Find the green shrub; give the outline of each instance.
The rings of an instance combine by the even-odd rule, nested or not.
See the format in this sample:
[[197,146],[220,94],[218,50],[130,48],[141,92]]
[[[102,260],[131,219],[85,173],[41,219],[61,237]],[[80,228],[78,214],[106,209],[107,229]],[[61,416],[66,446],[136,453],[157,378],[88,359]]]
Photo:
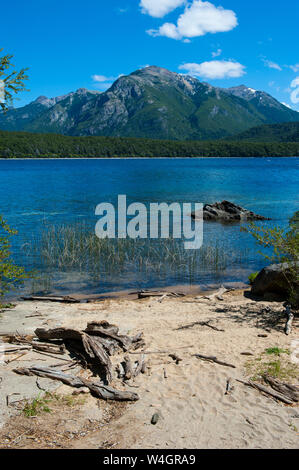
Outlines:
[[251,286],[254,282],[259,273],[260,272],[257,272],[250,274],[248,278],[250,284]]
[[22,283],[26,279],[33,276],[33,273],[26,273],[24,268],[19,266],[15,265],[11,258],[11,247],[10,238],[18,233],[14,230],[12,230],[0,214],[0,308],[2,305],[1,301],[6,293],[15,288]]
[[284,276],[287,286],[288,296],[288,300],[293,307],[298,308],[299,306],[299,212],[298,210],[290,220],[287,228],[285,229],[280,227],[268,228],[251,223],[246,227],[241,227],[241,230],[250,233],[255,239],[258,245],[262,246],[265,250],[265,252],[258,251],[263,257],[272,263],[281,264],[285,263],[286,267],[284,271]]

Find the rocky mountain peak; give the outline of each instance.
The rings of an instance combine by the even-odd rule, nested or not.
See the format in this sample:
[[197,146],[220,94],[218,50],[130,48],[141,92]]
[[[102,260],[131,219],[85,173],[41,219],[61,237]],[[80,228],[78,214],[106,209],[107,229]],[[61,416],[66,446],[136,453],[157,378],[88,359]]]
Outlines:
[[223,89],[221,90],[225,92],[249,101],[256,97],[258,93],[264,93],[251,88],[244,85],[239,85],[241,86],[232,87],[227,89]]
[[54,103],[55,105],[55,99],[49,99],[48,97],[41,95],[32,103],[36,104],[40,104],[44,106],[49,107],[53,106]]

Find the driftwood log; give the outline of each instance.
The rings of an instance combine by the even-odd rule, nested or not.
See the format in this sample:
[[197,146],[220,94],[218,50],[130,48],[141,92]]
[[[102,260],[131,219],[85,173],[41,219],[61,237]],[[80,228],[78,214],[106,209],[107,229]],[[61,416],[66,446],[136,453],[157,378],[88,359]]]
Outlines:
[[48,367],[39,367],[35,367],[14,369],[14,372],[21,375],[33,376],[35,375],[39,377],[47,378],[60,381],[65,384],[77,388],[88,387],[90,391],[100,398],[105,400],[124,401],[136,401],[140,398],[136,393],[125,391],[120,391],[113,388],[105,385],[99,381],[95,382],[79,377],[74,376],[66,374]]
[[78,300],[68,296],[25,296],[27,297],[22,297],[22,300],[27,301],[45,301],[65,303],[80,303],[80,300]]
[[81,341],[82,339],[82,332],[78,330],[65,328],[59,328],[51,329],[47,330],[43,328],[39,328],[35,330],[35,334],[39,339],[40,340],[44,341],[61,340],[65,340],[72,339]]
[[[98,364],[104,369],[106,380],[108,384],[112,381],[113,375],[113,370],[110,358],[116,351],[128,351],[132,349],[136,350],[145,344],[143,340],[143,333],[139,333],[133,337],[119,334],[119,327],[110,324],[106,321],[88,323],[87,328],[83,331],[66,328],[59,328],[47,330],[42,328],[38,328],[35,333],[39,340],[45,341],[62,340],[70,350],[81,357],[85,365],[87,365],[86,361],[90,359]],[[125,372],[126,379],[133,378],[133,368],[130,373],[127,369]]]
[[[28,335],[24,336],[14,334],[16,335],[7,335],[5,338],[8,343],[10,343],[11,349],[16,348],[21,349],[24,344],[23,349],[28,349],[28,350],[32,349],[36,351],[48,352],[48,353],[61,355],[65,353],[65,349],[64,345],[51,344],[38,342],[33,340],[35,336]],[[1,347],[1,341],[0,343],[0,349]]]
[[183,293],[172,292],[158,291],[142,291],[138,292],[138,298],[140,299],[144,299],[154,297],[159,297],[161,301],[161,298],[170,297],[183,297],[186,295]]
[[82,349],[85,354],[91,359],[97,359],[100,365],[104,368],[106,376],[107,383],[110,383],[112,379],[112,365],[108,354],[104,348],[100,338],[90,336],[78,330],[63,328],[57,328],[55,329],[46,330],[44,329],[38,329],[34,332],[38,338],[42,340],[62,340],[67,341],[72,340],[76,341],[75,348]]
[[119,335],[118,331],[118,327],[111,325],[106,322],[93,322],[88,324],[85,331],[88,335],[104,337],[117,342],[125,351],[129,350],[132,343],[132,339],[128,336],[123,335]]
[[196,354],[192,356],[195,357],[199,359],[201,359],[212,362],[216,363],[220,365],[221,365],[228,367],[235,368],[237,367],[233,365],[219,360],[218,361],[217,357],[211,356],[207,356],[199,354]]
[[271,390],[268,388],[258,383],[257,383],[250,381],[247,382],[239,379],[235,379],[239,382],[247,386],[249,386],[258,390],[272,397],[285,403],[286,404],[290,405],[294,403],[291,399],[288,398],[284,395],[275,391]]
[[93,359],[98,359],[99,363],[104,367],[106,374],[106,379],[109,384],[112,380],[112,364],[108,354],[105,350],[100,340],[97,338],[84,334],[82,336],[82,342],[85,350],[89,357]]
[[286,309],[287,320],[285,328],[285,332],[287,336],[288,335],[291,333],[293,320],[294,320],[294,316],[291,310],[291,307],[289,306],[287,306]]
[[267,375],[266,374],[263,378],[265,382],[271,386],[274,390],[285,396],[294,402],[298,402],[299,400],[299,385],[295,385],[289,384],[279,381],[279,380]]

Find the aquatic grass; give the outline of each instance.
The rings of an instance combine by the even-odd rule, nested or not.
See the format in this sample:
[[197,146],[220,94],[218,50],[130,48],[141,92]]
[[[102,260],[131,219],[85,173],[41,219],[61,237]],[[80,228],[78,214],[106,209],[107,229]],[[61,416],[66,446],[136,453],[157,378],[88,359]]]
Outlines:
[[238,266],[244,255],[240,252],[235,252],[231,250],[227,242],[217,240],[209,244],[205,244],[198,250],[185,250],[183,240],[170,238],[164,239],[100,239],[95,235],[94,228],[84,223],[76,223],[72,225],[45,225],[38,238],[32,241],[29,252],[39,263],[39,269],[43,274],[41,283],[48,291],[50,283],[46,273],[55,271],[66,272],[71,272],[75,271],[89,274],[94,280],[112,278],[116,275],[134,273],[152,274],[159,278],[167,278],[170,274],[179,282],[194,282],[199,276],[209,273],[216,277],[225,272],[228,267]]

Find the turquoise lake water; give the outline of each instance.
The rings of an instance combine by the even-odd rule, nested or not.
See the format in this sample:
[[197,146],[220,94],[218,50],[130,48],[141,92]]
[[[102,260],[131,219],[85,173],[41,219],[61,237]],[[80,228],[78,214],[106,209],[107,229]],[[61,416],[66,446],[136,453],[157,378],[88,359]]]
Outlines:
[[[88,224],[92,229],[99,218],[94,214],[96,206],[102,202],[116,203],[118,194],[126,194],[128,203],[139,202],[147,204],[154,202],[192,202],[211,203],[226,199],[272,219],[262,224],[286,226],[289,219],[299,207],[299,158],[213,159],[187,159],[182,159],[74,160],[0,160],[0,212],[13,228],[19,232],[13,243],[14,259],[29,268],[43,269],[39,258],[31,249],[33,239],[39,237],[42,231],[53,225],[69,225],[80,222]],[[51,291],[68,293],[76,291],[94,293],[131,288],[143,288],[190,283],[187,276],[168,273],[159,276],[154,273],[137,272],[133,269],[96,280],[85,270],[67,270],[52,268],[46,272],[52,279]],[[204,285],[226,282],[247,281],[248,275],[264,266],[265,262],[256,252],[255,243],[249,235],[240,231],[240,225],[226,225],[204,222],[204,245],[216,240],[220,243],[224,243],[228,250],[244,253],[238,266],[235,262],[222,273],[204,272],[198,269],[191,283]]]

